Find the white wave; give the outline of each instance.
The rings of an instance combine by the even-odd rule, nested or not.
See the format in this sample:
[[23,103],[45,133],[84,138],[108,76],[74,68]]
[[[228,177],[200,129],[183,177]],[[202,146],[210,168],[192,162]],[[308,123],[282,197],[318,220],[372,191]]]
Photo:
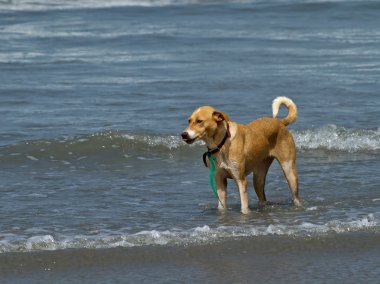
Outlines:
[[294,138],[297,147],[303,150],[313,150],[317,149],[345,151],[349,152],[368,151],[380,151],[380,128],[376,130],[354,129],[350,129],[333,125],[328,125],[324,127],[316,129],[309,129],[301,131],[297,131],[293,132]]
[[37,236],[31,237],[26,240],[25,247],[27,251],[38,250],[55,250],[56,248],[56,241],[55,241],[53,236],[49,235],[45,235],[43,236]]
[[[217,0],[111,0],[107,1],[101,0],[83,0],[79,1],[75,0],[67,0],[63,1],[59,0],[0,0],[0,10],[29,11],[63,10],[74,9],[110,8],[113,7],[129,7],[133,6],[140,7],[152,7],[171,6],[175,5],[178,6],[200,4],[212,4],[235,3],[239,4],[250,3],[266,3],[269,1],[263,0],[223,0],[225,1]],[[329,2],[333,3],[348,2],[358,1],[356,0],[302,0],[298,1],[282,0],[273,0],[272,3],[289,4],[322,3]]]
[[[51,140],[37,140],[19,144],[0,147],[0,156],[18,159],[22,152],[25,160],[37,162],[48,157],[56,159],[57,157],[67,164],[77,160],[81,160],[96,153],[100,147],[110,149],[117,151],[123,150],[123,157],[127,159],[130,155],[124,152],[126,150],[130,150],[140,157],[146,157],[141,153],[165,153],[171,155],[177,155],[179,150],[182,157],[186,153],[192,156],[194,151],[200,151],[205,150],[205,146],[202,141],[198,141],[192,145],[188,145],[182,141],[179,135],[170,135],[140,134],[128,133],[117,131],[106,131],[87,135],[59,138]],[[339,151],[352,153],[359,152],[379,154],[380,150],[380,130],[350,129],[333,125],[329,125],[321,128],[297,131],[293,131],[296,145],[299,150],[306,151],[313,151],[317,150],[330,151]],[[69,153],[78,153],[79,157],[75,156]],[[86,143],[86,147],[83,147],[82,143]]]
[[[178,136],[174,135],[162,136],[153,135],[135,134],[124,134],[123,137],[127,140],[135,142],[142,143],[151,147],[159,146],[163,146],[171,150],[172,149],[176,149],[180,147],[187,146],[181,139],[179,135]],[[190,145],[190,147],[195,145],[199,146],[205,144],[202,142],[197,142],[192,145]]]
[[[196,0],[112,0],[108,1],[98,0],[84,0],[80,1],[72,0],[60,1],[62,0],[4,0],[0,2],[0,9],[7,10],[37,11],[55,10],[74,9],[79,9],[86,8],[84,9],[100,8],[123,7],[135,6],[138,7],[154,7],[178,5],[204,4],[211,3],[218,3],[218,1]],[[231,1],[234,2],[250,2],[248,1]]]
[[85,248],[90,249],[122,247],[128,247],[154,245],[174,245],[207,244],[239,237],[281,236],[300,237],[319,237],[330,234],[338,234],[350,232],[370,230],[379,233],[380,231],[380,223],[373,213],[362,218],[349,221],[334,220],[324,224],[317,224],[306,222],[296,225],[276,224],[262,225],[256,226],[252,225],[226,226],[221,226],[214,228],[206,225],[187,230],[176,229],[161,231],[155,230],[147,231],[143,231],[133,234],[126,234],[114,232],[105,233],[95,236],[79,235],[72,237],[66,236],[54,236],[50,234],[27,237],[17,236],[12,234],[6,235],[0,235],[0,253],[20,251],[22,252],[46,250],[71,249]]
[[144,0],[140,1],[136,0],[115,0],[111,1],[91,0],[84,0],[80,1],[70,0],[63,1],[57,0],[10,0],[6,1],[0,1],[0,8],[10,10],[37,11],[67,9],[90,8],[102,8],[124,6],[142,6],[165,5],[166,2],[171,2],[166,0],[158,1],[150,1]]
[[[380,128],[376,130],[358,129],[353,129],[332,125],[328,125],[320,128],[292,131],[297,148],[301,150],[317,150],[340,151],[352,153],[355,152],[373,152],[380,151]],[[163,146],[171,150],[181,147],[189,147],[177,136],[170,135],[164,136],[137,134],[124,134],[123,136],[126,140],[143,143],[150,147]],[[192,147],[204,146],[203,141],[199,141],[190,146]]]
[[[51,27],[37,23],[31,23],[19,23],[10,25],[3,27],[1,31],[2,37],[9,39],[15,39],[28,37],[39,38],[93,38],[106,40],[120,37],[135,36],[141,36],[155,34],[155,35],[164,34],[170,34],[172,30],[163,28],[153,25],[143,28],[136,28],[130,27],[123,29],[114,30],[106,33],[100,33],[97,31],[70,30],[64,29],[62,30],[58,28],[51,29]],[[99,50],[93,51],[88,49],[82,49],[78,48],[74,50],[64,50],[59,52],[60,56],[74,58],[91,57],[99,53]],[[118,58],[124,56],[129,61],[141,57],[148,59],[153,59],[157,58],[157,54],[143,54],[119,54]],[[36,53],[29,52],[27,55],[23,52],[13,51],[9,50],[4,54],[8,55],[19,56],[21,55],[26,56],[37,56],[44,55],[46,54],[34,52]],[[79,21],[75,23],[71,21],[71,25],[75,26],[79,26],[83,25],[83,22]],[[168,55],[160,55],[164,57]],[[0,3],[0,10],[1,8],[1,1]]]

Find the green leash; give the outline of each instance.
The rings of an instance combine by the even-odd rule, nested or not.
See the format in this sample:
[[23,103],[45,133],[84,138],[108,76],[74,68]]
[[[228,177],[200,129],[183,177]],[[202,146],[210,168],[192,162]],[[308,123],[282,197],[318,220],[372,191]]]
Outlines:
[[213,155],[213,154],[218,153],[223,146],[226,141],[231,135],[229,129],[229,125],[227,121],[226,131],[225,135],[223,139],[220,144],[218,144],[215,148],[211,148],[207,147],[208,151],[203,154],[203,162],[206,168],[207,167],[208,167],[206,160],[206,156],[207,157],[211,165],[209,174],[210,184],[213,192],[215,196],[219,202],[221,206],[222,206],[224,210],[225,208],[218,195],[216,183],[214,175],[215,173],[216,167],[215,165],[216,159]]
[[216,168],[215,164],[216,160],[216,158],[210,154],[208,156],[207,154],[211,166],[209,174],[210,184],[213,192],[215,196],[219,202],[221,206],[222,206],[224,210],[225,208],[219,197],[217,192],[217,188],[215,179],[214,175]]

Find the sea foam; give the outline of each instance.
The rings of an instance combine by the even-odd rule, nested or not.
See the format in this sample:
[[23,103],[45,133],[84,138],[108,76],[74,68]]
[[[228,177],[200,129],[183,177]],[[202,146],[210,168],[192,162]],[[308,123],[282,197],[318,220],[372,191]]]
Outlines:
[[[59,161],[66,165],[70,165],[79,161],[85,161],[90,157],[95,160],[105,158],[104,153],[122,161],[134,157],[143,160],[161,157],[168,157],[172,159],[187,157],[192,158],[205,149],[203,141],[198,141],[192,145],[188,145],[182,141],[179,135],[162,135],[143,133],[131,133],[114,130],[70,137],[63,137],[47,140],[33,140],[11,145],[0,146],[0,161],[4,164],[8,162],[12,163],[16,162],[21,163],[32,162],[37,163],[48,160],[54,162]],[[369,130],[365,129],[352,129],[333,125],[329,125],[321,128],[300,130],[291,130],[298,150],[307,152],[320,151],[350,153],[365,153],[376,154],[380,153],[380,129]]]
[[350,152],[371,151],[380,151],[380,129],[373,130],[359,129],[352,129],[343,127],[339,127],[335,125],[328,125],[321,128],[301,130],[302,131],[294,131],[293,133],[297,147],[303,150],[314,150],[318,149],[327,150],[334,150]]
[[218,226],[213,228],[208,225],[199,226],[191,229],[156,230],[146,230],[131,234],[120,233],[116,232],[103,233],[98,235],[55,236],[51,234],[31,236],[31,237],[12,235],[0,235],[2,239],[0,242],[0,253],[9,252],[22,252],[48,250],[69,249],[78,249],[82,248],[91,249],[120,247],[180,245],[201,244],[209,244],[225,240],[234,239],[241,237],[251,237],[253,238],[267,236],[312,237],[321,237],[329,235],[361,231],[371,231],[376,233],[380,233],[380,224],[379,219],[372,213],[359,219],[346,221],[334,220],[321,224],[317,224],[306,221],[296,225],[283,224],[253,225]]
[[178,5],[183,5],[215,3],[215,1],[186,0],[112,0],[108,1],[98,0],[88,0],[76,1],[70,0],[66,1],[54,0],[14,0],[10,1],[4,1],[0,2],[0,9],[12,10],[31,11],[63,10],[82,9],[97,9],[101,8],[124,7],[128,7],[132,6],[139,7],[154,7]]

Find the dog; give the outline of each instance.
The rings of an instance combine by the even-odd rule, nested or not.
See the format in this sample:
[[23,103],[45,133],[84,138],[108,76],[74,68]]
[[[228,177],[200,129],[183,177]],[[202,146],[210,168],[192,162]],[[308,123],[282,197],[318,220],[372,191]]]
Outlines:
[[[259,118],[246,125],[239,124],[231,121],[228,115],[210,106],[203,106],[195,110],[188,119],[188,126],[181,135],[183,141],[190,144],[198,140],[203,140],[207,146],[208,150],[204,155],[204,162],[206,166],[210,166],[206,161],[206,156],[213,156],[216,160],[216,168],[214,176],[220,201],[218,205],[219,209],[227,208],[227,179],[234,179],[239,189],[242,213],[249,212],[248,188],[247,175],[253,172],[253,183],[260,205],[265,205],[267,201],[264,189],[267,173],[274,159],[278,161],[284,173],[291,192],[294,205],[302,206],[299,198],[298,177],[296,166],[296,151],[294,139],[286,126],[296,121],[298,113],[295,103],[287,97],[278,97],[272,101],[273,118]],[[280,119],[276,118],[281,105],[285,105],[288,110],[287,117]]]

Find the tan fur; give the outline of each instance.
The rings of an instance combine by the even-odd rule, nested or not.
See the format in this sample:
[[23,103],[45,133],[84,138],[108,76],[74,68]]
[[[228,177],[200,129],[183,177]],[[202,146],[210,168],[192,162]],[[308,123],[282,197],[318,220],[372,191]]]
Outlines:
[[[227,179],[234,179],[239,189],[241,202],[241,209],[243,213],[249,212],[248,195],[247,188],[248,184],[246,176],[253,172],[254,174],[253,182],[255,191],[259,199],[260,204],[266,204],[266,198],[264,188],[267,171],[275,158],[280,164],[290,187],[294,204],[300,206],[298,191],[298,179],[296,167],[296,152],[294,140],[286,125],[293,123],[297,117],[297,108],[293,101],[285,97],[278,97],[273,101],[272,108],[274,118],[261,118],[253,121],[247,125],[243,125],[230,121],[228,115],[209,106],[203,106],[194,111],[189,118],[189,123],[188,128],[184,130],[182,136],[185,141],[190,144],[197,140],[203,140],[209,148],[215,148],[223,139],[227,130],[227,124],[229,124],[231,136],[225,143],[218,153],[214,154],[217,161],[215,177],[219,197],[226,209],[227,203]],[[288,109],[288,113],[287,117],[280,119],[275,118],[281,105],[285,105]]]

